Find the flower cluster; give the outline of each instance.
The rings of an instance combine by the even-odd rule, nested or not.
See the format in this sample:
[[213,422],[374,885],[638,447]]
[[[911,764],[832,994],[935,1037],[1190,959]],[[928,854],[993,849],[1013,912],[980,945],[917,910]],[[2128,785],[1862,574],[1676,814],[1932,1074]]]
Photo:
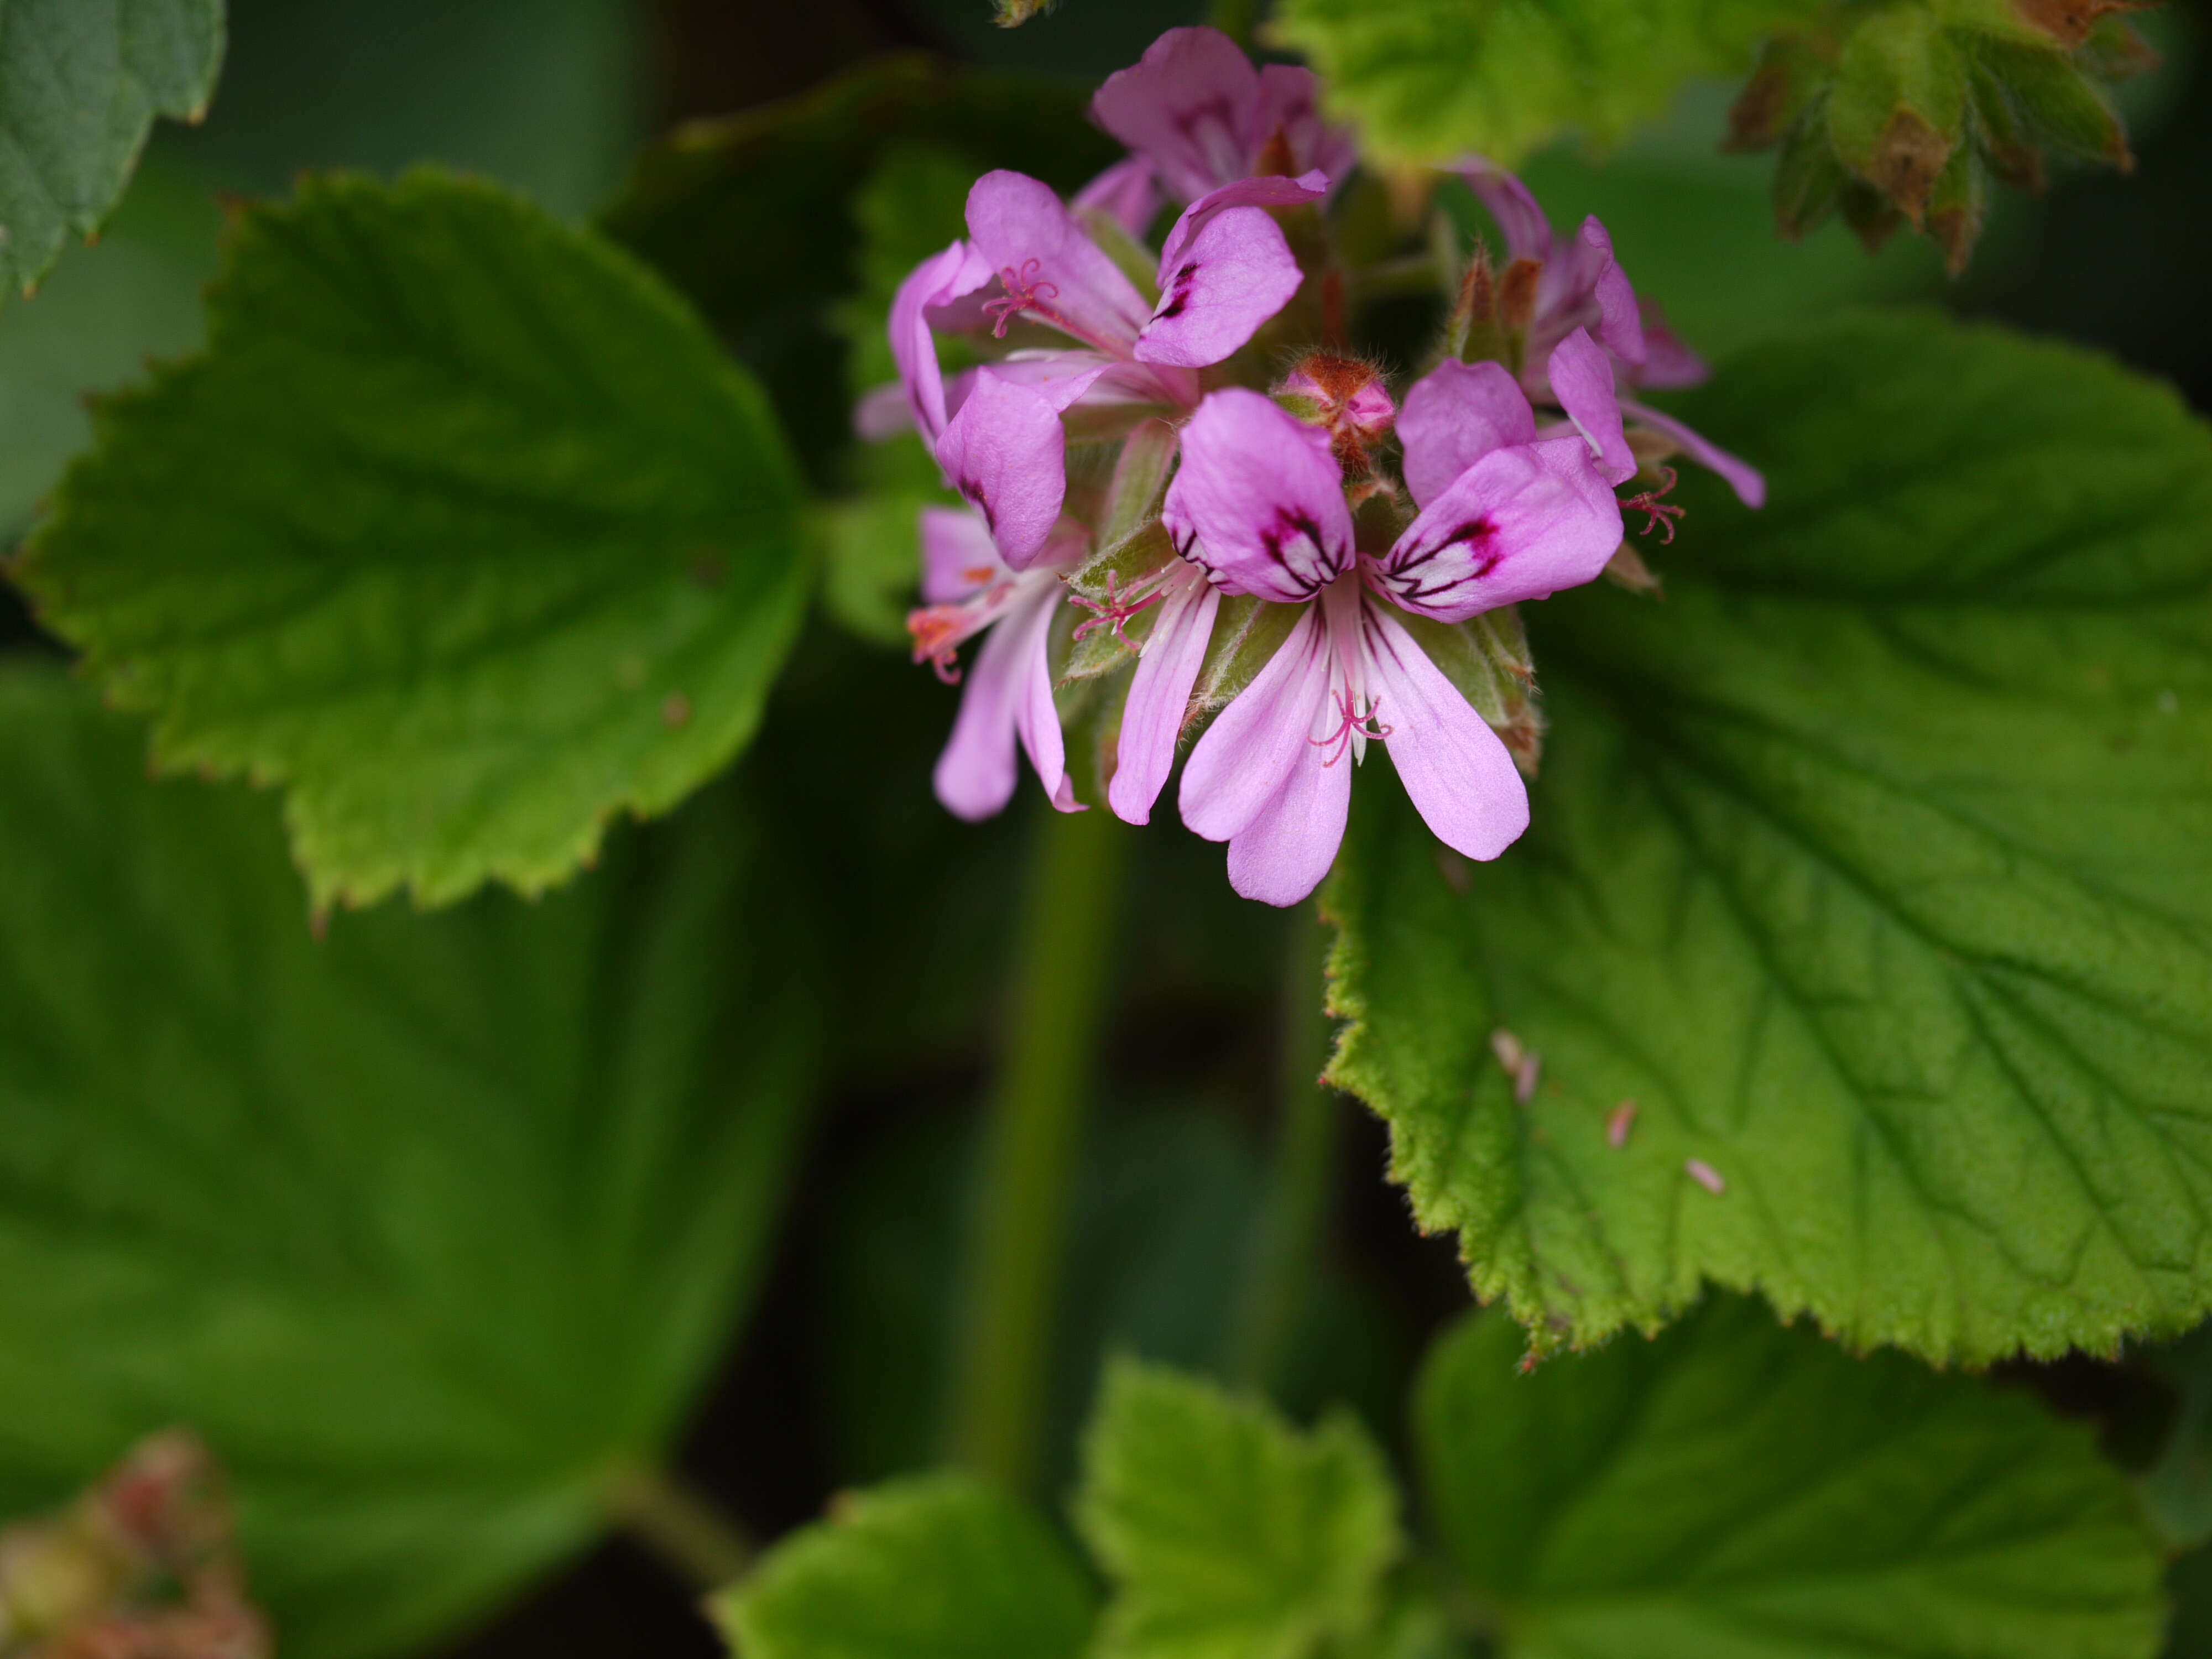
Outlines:
[[[1311,892],[1332,864],[1346,822],[1352,768],[1378,742],[1437,836],[1471,859],[1493,859],[1525,830],[1536,735],[1528,657],[1510,607],[1596,578],[1623,549],[1622,486],[1648,471],[1655,485],[1628,501],[1672,537],[1667,459],[1680,453],[1718,472],[1753,506],[1763,495],[1758,473],[1629,393],[1692,383],[1704,368],[1636,295],[1595,218],[1561,243],[1522,182],[1477,157],[1455,169],[1496,219],[1506,245],[1439,273],[1454,298],[1438,362],[1395,399],[1379,369],[1347,351],[1344,313],[1364,275],[1340,264],[1329,210],[1357,158],[1348,135],[1322,120],[1307,70],[1252,63],[1215,30],[1175,29],[1097,92],[1092,116],[1131,151],[1072,201],[1015,172],[985,174],[967,200],[967,236],[921,264],[898,289],[888,325],[907,413],[967,507],[924,513],[923,606],[909,618],[917,658],[957,678],[957,648],[981,634],[954,730],[934,775],[942,803],[968,818],[999,811],[1014,792],[1018,744],[1058,808],[1078,811],[1067,737],[1080,711],[1111,811],[1146,823],[1187,732],[1203,725],[1179,785],[1185,824],[1227,847],[1231,882],[1245,896],[1288,905]],[[947,376],[939,340],[964,337],[980,365]],[[1181,206],[1155,259],[1138,240],[1173,204]]]

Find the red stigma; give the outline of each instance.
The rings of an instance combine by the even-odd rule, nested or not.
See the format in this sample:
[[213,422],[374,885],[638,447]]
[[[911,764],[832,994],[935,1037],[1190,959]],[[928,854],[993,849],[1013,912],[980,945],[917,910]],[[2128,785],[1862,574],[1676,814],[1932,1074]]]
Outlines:
[[1116,574],[1109,570],[1106,585],[1106,599],[1103,603],[1071,592],[1071,602],[1096,612],[1092,617],[1077,625],[1071,638],[1079,642],[1100,627],[1109,627],[1116,639],[1133,651],[1141,648],[1126,635],[1125,623],[1164,598],[1164,588],[1156,585],[1143,598],[1133,599],[1127,594],[1116,595]]
[[1325,768],[1334,766],[1349,749],[1354,736],[1373,740],[1388,739],[1394,729],[1376,723],[1380,700],[1371,703],[1364,712],[1358,711],[1353,696],[1347,690],[1333,693],[1333,701],[1340,715],[1339,725],[1325,737],[1308,738],[1309,744],[1334,751],[1325,756],[1322,763]]
[[1057,298],[1057,285],[1040,279],[1041,261],[1035,257],[1025,260],[1018,270],[1012,265],[1001,269],[998,276],[1006,292],[1002,297],[985,303],[981,310],[994,321],[994,337],[1003,338],[1012,319],[1024,312],[1035,311],[1048,318],[1054,316],[1048,302]]
[[1675,536],[1675,521],[1685,516],[1686,508],[1661,501],[1677,485],[1678,475],[1673,467],[1662,466],[1662,481],[1656,489],[1644,491],[1620,503],[1625,511],[1641,511],[1648,515],[1647,523],[1638,533],[1648,537],[1654,530],[1663,530],[1662,544],[1671,544]]

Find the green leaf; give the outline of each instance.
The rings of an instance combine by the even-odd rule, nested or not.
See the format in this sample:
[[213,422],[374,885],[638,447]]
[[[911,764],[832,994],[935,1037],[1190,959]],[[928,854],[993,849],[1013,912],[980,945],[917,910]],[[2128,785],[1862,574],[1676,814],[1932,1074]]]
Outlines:
[[[821,464],[850,441],[851,405],[834,316],[853,327],[847,296],[879,276],[860,267],[861,223],[843,207],[896,151],[919,165],[964,161],[972,178],[994,167],[1017,167],[1068,191],[1118,157],[1119,148],[1085,120],[1079,92],[1062,83],[1005,73],[961,71],[912,53],[875,59],[806,94],[722,119],[690,124],[645,153],[602,222],[606,231],[671,278],[768,383],[801,455],[827,479],[833,472]],[[927,252],[963,234],[957,217]],[[933,192],[914,208],[945,205]],[[876,212],[892,207],[878,195]]]
[[1085,1652],[1093,1620],[1093,1595],[1078,1565],[1044,1522],[1012,1501],[964,1476],[945,1475],[897,1483],[836,1500],[830,1519],[785,1540],[745,1581],[715,1600],[713,1610],[742,1659],[1077,1659]]
[[1381,1453],[1352,1418],[1336,1414],[1310,1434],[1297,1432],[1261,1402],[1230,1396],[1211,1384],[1161,1368],[1124,1360],[1109,1368],[1085,1445],[1085,1475],[1078,1502],[1078,1527],[1117,1589],[1103,1627],[1100,1652],[1122,1659],[1298,1659],[1370,1632],[1380,1615],[1382,1579],[1402,1552],[1397,1490]]
[[[1529,836],[1490,866],[1445,858],[1394,789],[1364,794],[1328,903],[1342,926],[1333,972],[1345,1031],[1334,1073],[1391,1121],[1395,1168],[1425,1229],[1454,1229],[1478,1294],[1505,1297],[1544,1346],[1661,1322],[1712,1281],[1763,1292],[1856,1344],[1893,1343],[1946,1360],[2112,1347],[2124,1333],[2179,1329],[2212,1305],[2212,437],[2171,392],[2084,354],[1921,316],[1858,318],[1741,358],[1683,407],[1687,419],[1768,470],[1772,504],[1754,514],[1696,477],[1681,541],[1661,556],[1664,604],[1597,585],[1526,611],[1552,726]],[[1543,1088],[1519,1108],[1489,1043],[1499,1026],[1541,1054]],[[1638,1109],[1625,1145],[1611,1146],[1607,1121],[1630,1100]]]
[[223,46],[223,0],[15,0],[0,11],[0,286],[28,289],[52,266],[68,237],[96,231],[121,196],[156,114],[198,121],[212,93]]
[[1358,123],[1369,152],[1391,161],[1440,162],[1474,150],[1509,166],[1568,131],[1607,143],[1662,117],[1683,86],[1694,79],[1747,71],[1759,42],[1776,30],[1814,21],[1824,9],[1815,0],[1283,0],[1273,28],[1283,43],[1305,53],[1328,85],[1335,112]]
[[1419,1395],[1419,1439],[1431,1513],[1466,1586],[1502,1629],[1512,1659],[2150,1659],[2161,1626],[2160,1563],[2118,1472],[2100,1458],[2088,1427],[2055,1421],[2024,1394],[1928,1370],[1893,1353],[1856,1360],[1805,1330],[1779,1328],[1756,1303],[1718,1299],[1654,1343],[1620,1340],[1599,1353],[1520,1370],[1522,1333],[1497,1314],[1468,1320],[1434,1349]]
[[156,762],[288,785],[287,820],[318,903],[370,902],[405,884],[424,905],[453,900],[489,878],[535,892],[590,860],[614,814],[662,812],[727,762],[749,739],[802,611],[806,582],[793,465],[757,388],[722,357],[680,301],[618,252],[484,185],[422,172],[391,188],[347,177],[308,183],[295,206],[252,213],[238,226],[210,307],[209,350],[100,409],[99,450],[71,469],[19,573],[49,626],[76,646],[112,702],[154,714]]
[[725,791],[705,797],[678,823],[624,841],[590,881],[534,905],[497,893],[441,915],[342,915],[314,939],[267,801],[242,790],[146,780],[138,737],[47,669],[0,669],[0,1515],[42,1509],[101,1470],[143,1433],[174,1424],[200,1431],[234,1474],[254,1584],[298,1659],[348,1659],[416,1648],[489,1610],[599,1532],[626,1470],[658,1463],[747,1302],[780,1202],[810,1065],[812,970],[769,836]]

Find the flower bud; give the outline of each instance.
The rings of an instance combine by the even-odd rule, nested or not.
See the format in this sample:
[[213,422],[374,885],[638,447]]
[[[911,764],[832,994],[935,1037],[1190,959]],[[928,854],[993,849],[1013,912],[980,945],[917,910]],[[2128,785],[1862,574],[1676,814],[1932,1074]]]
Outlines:
[[1335,455],[1349,477],[1358,477],[1373,471],[1370,447],[1390,432],[1396,410],[1377,369],[1364,361],[1324,351],[1305,354],[1274,390],[1276,401],[1299,418],[1328,430]]

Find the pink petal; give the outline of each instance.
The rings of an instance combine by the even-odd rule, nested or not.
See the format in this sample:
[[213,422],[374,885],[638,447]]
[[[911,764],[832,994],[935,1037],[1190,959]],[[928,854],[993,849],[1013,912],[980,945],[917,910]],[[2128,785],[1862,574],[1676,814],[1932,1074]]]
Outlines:
[[1578,327],[1554,349],[1547,369],[1553,394],[1595,453],[1599,471],[1608,484],[1617,485],[1633,477],[1639,467],[1625,435],[1611,356]]
[[1186,827],[1207,840],[1227,841],[1243,830],[1271,800],[1296,766],[1318,766],[1322,755],[1310,740],[1328,711],[1332,657],[1318,611],[1309,607],[1265,667],[1215,720],[1196,744],[1183,769],[1178,804]]
[[1425,506],[1484,455],[1501,447],[1534,441],[1536,424],[1528,401],[1508,370],[1494,361],[1472,364],[1448,360],[1410,389],[1396,425],[1402,446],[1404,478],[1418,507]]
[[1081,224],[1046,184],[1024,174],[1002,169],[984,174],[971,189],[966,208],[972,244],[1011,295],[1018,289],[1036,296],[1041,307],[1028,313],[1113,355],[1123,355],[1148,318],[1146,306],[1133,284],[1090,238]]
[[1293,172],[1317,170],[1327,175],[1332,188],[1341,183],[1358,162],[1357,142],[1347,129],[1324,121],[1317,111],[1317,80],[1310,70],[1285,64],[1267,64],[1261,69],[1261,106],[1257,125],[1262,151],[1278,133],[1283,137]]
[[1015,730],[1046,793],[1057,810],[1066,812],[1085,810],[1074,800],[1065,768],[1064,738],[1054,697],[1048,659],[1048,633],[1064,591],[1055,581],[1042,586],[1034,608],[1009,615],[1001,626],[1018,634],[1021,664],[1013,708]]
[[1073,383],[1086,379],[1081,374],[1042,386],[1019,385],[988,368],[977,372],[973,388],[937,443],[935,455],[950,484],[982,514],[1002,558],[1016,572],[1030,566],[1057,523],[1066,495],[1065,434],[1060,416]]
[[1050,696],[1048,669],[1044,653],[1045,633],[1058,592],[1056,583],[1022,597],[1000,617],[968,668],[962,701],[951,735],[933,770],[933,788],[941,804],[957,817],[971,821],[989,817],[1005,807],[1015,787],[1017,732],[1024,699],[1034,697],[1036,680],[1043,678],[1048,702]]
[[1170,579],[1174,585],[1148,639],[1131,683],[1119,734],[1115,769],[1109,789],[1109,803],[1115,813],[1130,823],[1145,824],[1172,767],[1185,713],[1210,640],[1219,603],[1218,592],[1194,574]]
[[1710,377],[1710,368],[1702,358],[1680,340],[1666,323],[1659,301],[1644,296],[1638,300],[1647,355],[1632,379],[1637,386],[1665,391],[1699,384]]
[[1193,203],[1179,216],[1164,245],[1158,275],[1158,285],[1164,294],[1170,287],[1170,276],[1185,259],[1185,251],[1215,217],[1240,208],[1285,208],[1311,204],[1325,199],[1330,185],[1327,176],[1314,170],[1295,178],[1272,175],[1243,179],[1214,190]]
[[1246,343],[1297,292],[1304,276],[1279,225],[1261,208],[1243,205],[1217,213],[1182,247],[1177,265],[1162,270],[1162,299],[1133,348],[1141,362],[1194,368],[1222,362]]
[[1350,567],[1353,556],[1352,525],[1341,488],[1341,475],[1325,431],[1302,423],[1260,393],[1243,388],[1225,388],[1211,393],[1182,429],[1181,465],[1166,495],[1163,519],[1180,552],[1206,569],[1221,591],[1285,603],[1307,599]]
[[889,315],[888,334],[891,350],[917,426],[933,442],[943,431],[947,419],[944,386],[927,311],[975,290],[991,279],[988,264],[964,243],[957,242],[919,264],[896,289]]
[[1545,262],[1551,258],[1553,239],[1549,222],[1532,193],[1518,178],[1482,156],[1468,155],[1453,166],[1490,213],[1505,238],[1509,259]]
[[1453,849],[1478,860],[1493,860],[1524,832],[1530,818],[1526,787],[1504,743],[1395,619],[1372,605],[1364,607],[1365,636],[1373,677],[1376,718],[1389,734],[1384,744],[1408,795],[1433,833]]
[[1105,213],[1133,237],[1143,238],[1159,208],[1162,198],[1156,171],[1150,158],[1141,154],[1130,155],[1108,167],[1075,194],[1070,205],[1078,210],[1093,210]]
[[1091,115],[1108,133],[1152,160],[1170,191],[1187,202],[1248,173],[1265,133],[1259,131],[1261,79],[1245,54],[1225,34],[1208,27],[1182,27],[1167,31],[1147,49],[1138,64],[1109,76],[1092,100]]
[[854,434],[866,441],[880,442],[916,428],[916,412],[903,382],[893,381],[870,388],[855,403],[853,416]]
[[[1617,356],[1632,364],[1642,364],[1647,354],[1639,307],[1632,285],[1615,258],[1610,236],[1595,216],[1586,218],[1577,234],[1545,268],[1538,289],[1536,334],[1554,341],[1579,325],[1594,325],[1597,338]],[[1523,371],[1540,371],[1547,352],[1533,349]]]
[[1496,450],[1473,466],[1425,507],[1375,570],[1378,585],[1395,604],[1439,621],[1457,622],[1508,604],[1535,599],[1593,580],[1621,544],[1623,528],[1619,504],[1590,462],[1586,444],[1577,436]]
[[921,508],[920,533],[923,570],[921,589],[924,602],[933,605],[957,604],[988,585],[1012,574],[1001,562],[985,520],[977,513],[966,509],[932,506]]
[[1342,840],[1347,818],[1353,762],[1340,753],[1332,764],[1324,761],[1322,750],[1309,742],[1307,756],[1295,764],[1270,798],[1242,830],[1230,839],[1226,866],[1231,887],[1243,897],[1281,907],[1297,903],[1310,895],[1328,874]]
[[1691,459],[1723,477],[1747,507],[1763,507],[1767,492],[1763,475],[1756,469],[1715,445],[1683,423],[1638,401],[1622,398],[1620,405],[1623,411],[1642,423],[1655,428],[1673,439]]

